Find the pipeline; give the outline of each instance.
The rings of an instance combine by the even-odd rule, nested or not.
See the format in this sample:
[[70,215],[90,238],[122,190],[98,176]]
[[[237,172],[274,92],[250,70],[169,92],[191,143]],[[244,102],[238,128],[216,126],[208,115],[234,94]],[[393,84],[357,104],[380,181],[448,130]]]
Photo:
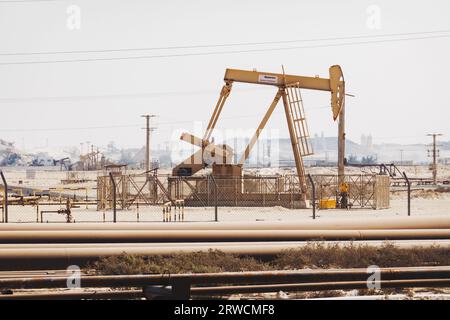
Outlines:
[[106,242],[110,243],[125,242],[203,242],[210,241],[214,242],[253,241],[291,241],[314,240],[387,240],[416,239],[450,239],[450,229],[416,229],[360,230],[240,230],[95,230],[62,230],[40,231],[0,231],[0,242],[5,244],[12,243],[97,243]]
[[357,246],[382,247],[388,243],[402,249],[410,249],[418,247],[425,248],[437,247],[444,248],[450,248],[450,240],[443,240],[429,239],[427,240],[393,240],[389,241],[375,240],[343,241],[269,241],[247,242],[188,242],[172,243],[174,242],[160,243],[35,243],[0,244],[0,250],[5,249],[20,249],[24,248],[37,249],[62,248],[66,249],[77,248],[121,248],[123,250],[129,247],[140,248],[145,248],[145,250],[155,250],[155,254],[169,254],[183,252],[193,252],[207,250],[230,250],[230,253],[234,253],[251,254],[251,248],[267,248],[267,254],[277,253],[289,249],[294,249],[314,244],[321,244],[325,246],[334,246],[345,247],[350,245]]
[[440,216],[391,217],[380,217],[376,218],[372,217],[361,220],[357,220],[353,218],[328,218],[325,220],[286,221],[233,222],[223,222],[217,223],[207,222],[145,223],[101,223],[78,223],[64,224],[60,223],[52,224],[28,223],[16,223],[0,224],[0,231],[5,231],[72,230],[183,230],[278,230],[361,230],[376,229],[380,230],[391,229],[450,229],[450,221],[447,216]]
[[[225,286],[209,287],[194,287],[190,289],[191,296],[220,296],[233,294],[277,292],[281,291],[288,292],[336,290],[367,289],[367,281],[354,281],[346,282],[341,282],[308,283],[294,284],[276,284],[254,285]],[[140,299],[145,297],[143,290],[94,291],[90,290],[78,291],[71,291],[61,292],[35,292],[4,294],[0,296],[0,300],[57,300],[106,299],[111,300],[134,299]],[[439,287],[450,287],[450,279],[414,279],[412,280],[396,280],[378,281],[370,284],[377,285],[381,288]]]
[[122,300],[139,299],[144,298],[143,290],[126,290],[104,291],[99,291],[85,290],[81,291],[71,290],[70,291],[56,292],[48,292],[44,293],[40,292],[20,293],[4,294],[0,294],[0,300],[80,300],[82,299],[99,300],[105,299],[110,300]]
[[[99,287],[129,287],[159,285],[177,285],[181,283],[190,285],[233,284],[276,284],[343,282],[364,281],[367,285],[367,278],[371,273],[364,268],[357,269],[339,269],[264,271],[211,273],[185,274],[127,275],[81,275],[80,280],[84,287],[88,288]],[[396,280],[431,279],[450,279],[450,267],[445,265],[440,267],[415,267],[393,268],[379,268],[379,274],[382,281]],[[0,279],[0,288],[18,289],[63,288],[67,287],[67,277],[49,277],[38,278],[14,278]]]
[[[249,293],[263,293],[284,291],[286,292],[293,291],[297,292],[306,291],[344,290],[361,289],[367,289],[368,285],[367,281],[335,281],[337,282],[311,283],[275,284],[255,285],[228,286],[208,287],[201,287],[191,288],[191,295],[206,296],[214,296]],[[371,285],[376,285],[383,289],[390,288],[433,287],[450,287],[450,278],[445,279],[424,279],[402,280],[395,280],[377,281],[371,282]]]

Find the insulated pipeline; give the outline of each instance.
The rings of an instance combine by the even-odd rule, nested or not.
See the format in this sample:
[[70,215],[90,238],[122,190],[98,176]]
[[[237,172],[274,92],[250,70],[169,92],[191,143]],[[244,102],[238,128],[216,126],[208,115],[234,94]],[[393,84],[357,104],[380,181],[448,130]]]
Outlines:
[[[159,285],[173,285],[182,282],[186,282],[190,285],[233,284],[282,284],[323,282],[366,281],[370,272],[365,268],[359,269],[336,269],[260,271],[236,272],[208,273],[168,274],[130,275],[81,275],[80,280],[84,287],[125,287]],[[380,279],[386,280],[441,279],[448,282],[450,278],[450,267],[446,266],[439,267],[417,267],[395,268],[379,268]],[[45,276],[40,278],[10,278],[0,279],[0,288],[60,288],[67,287],[67,277],[62,276],[52,277]]]
[[147,250],[161,250],[169,254],[179,252],[189,252],[207,250],[211,249],[216,250],[229,250],[230,253],[248,253],[249,248],[272,248],[277,251],[268,250],[269,253],[277,253],[282,250],[299,248],[312,245],[321,245],[325,247],[334,246],[344,247],[349,245],[358,246],[381,247],[388,243],[402,249],[409,249],[417,247],[428,248],[438,246],[442,248],[450,248],[450,240],[427,239],[425,240],[391,240],[387,242],[383,240],[331,241],[269,241],[247,242],[193,242],[143,243],[28,243],[6,244],[0,244],[0,250],[5,249],[24,249],[28,248],[33,249],[62,248],[66,249],[75,248],[126,248],[130,247],[139,248],[144,248]]
[[143,222],[137,223],[73,223],[69,224],[63,223],[57,223],[53,224],[45,223],[16,223],[0,224],[0,231],[9,231],[64,230],[251,230],[332,230],[343,230],[394,229],[450,229],[450,219],[446,216],[441,215],[438,216],[396,217],[372,217],[359,220],[352,218],[329,218],[321,220],[289,221],[269,221],[247,222],[222,222],[218,223],[208,222],[180,222],[164,223],[160,222],[148,223]]
[[107,242],[111,243],[126,242],[211,242],[253,241],[291,241],[314,240],[384,240],[417,239],[450,239],[450,229],[398,229],[378,230],[372,229],[360,230],[244,230],[237,230],[61,230],[39,231],[0,231],[0,243],[96,243]]

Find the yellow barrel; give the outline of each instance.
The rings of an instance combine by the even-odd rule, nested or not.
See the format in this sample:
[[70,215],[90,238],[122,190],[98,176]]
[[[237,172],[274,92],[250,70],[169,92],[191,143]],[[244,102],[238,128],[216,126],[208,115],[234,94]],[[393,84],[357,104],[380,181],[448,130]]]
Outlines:
[[336,208],[336,199],[321,199],[319,202],[319,208],[322,209],[332,209]]

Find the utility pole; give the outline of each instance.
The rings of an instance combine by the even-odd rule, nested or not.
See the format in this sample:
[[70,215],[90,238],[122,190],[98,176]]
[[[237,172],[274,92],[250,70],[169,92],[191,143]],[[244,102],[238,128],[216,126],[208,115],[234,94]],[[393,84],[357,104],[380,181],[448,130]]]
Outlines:
[[146,145],[145,164],[145,171],[147,172],[151,170],[151,149],[150,151],[151,146],[150,145],[151,133],[155,128],[150,126],[150,119],[156,116],[154,115],[142,115],[146,120],[146,128],[144,128],[146,131]]
[[403,165],[403,154],[404,150],[402,149],[398,150],[400,151],[400,165]]
[[439,155],[439,151],[437,148],[437,141],[436,137],[438,136],[442,136],[442,134],[434,133],[430,134],[427,134],[427,136],[431,136],[433,139],[432,150],[428,150],[428,156],[430,156],[430,152],[433,160],[432,166],[433,184],[437,185],[437,158]]
[[90,146],[91,141],[90,143],[90,141],[86,141],[86,160],[84,165],[83,163],[83,166],[87,166],[88,167],[84,169],[88,171],[89,171],[91,167],[90,162],[89,152]]

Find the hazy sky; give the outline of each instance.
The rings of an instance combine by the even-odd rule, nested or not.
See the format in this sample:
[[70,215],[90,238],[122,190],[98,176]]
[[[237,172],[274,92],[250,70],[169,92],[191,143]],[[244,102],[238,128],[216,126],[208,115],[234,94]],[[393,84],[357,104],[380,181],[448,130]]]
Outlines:
[[[427,133],[437,131],[450,137],[449,121],[450,117],[449,81],[450,63],[450,4],[449,0],[421,1],[262,1],[214,1],[210,0],[172,1],[117,0],[29,1],[15,3],[0,0],[0,138],[16,142],[17,147],[78,145],[86,140],[102,146],[114,139],[120,147],[136,147],[144,144],[143,121],[140,115],[147,113],[158,115],[153,143],[162,143],[171,139],[179,129],[193,131],[195,121],[207,121],[217,100],[226,68],[257,69],[261,71],[281,72],[281,65],[291,74],[328,77],[328,67],[336,63],[343,67],[348,92],[357,97],[347,99],[347,137],[359,142],[361,134],[372,134],[375,142],[428,143]],[[247,129],[255,127],[275,94],[275,88],[235,84],[219,123],[219,127]],[[332,120],[329,104],[330,96],[325,92],[303,91],[305,108],[311,133],[336,135],[337,125]],[[283,111],[280,103],[267,129],[278,129],[281,136],[287,133]],[[210,46],[229,44],[300,40],[312,41],[239,46]],[[142,49],[90,53],[53,53],[65,51],[128,49]],[[114,58],[127,57],[122,60],[59,62],[54,61]],[[391,39],[377,35],[414,33],[396,36],[394,41],[369,42]],[[180,47],[193,45],[206,47],[169,49],[153,49],[160,47]],[[280,49],[284,50],[241,52],[258,49]],[[353,36],[371,36],[367,38],[337,39]],[[424,35],[424,31],[447,31]],[[80,20],[76,19],[77,7],[80,11]],[[35,53],[22,56],[16,53]],[[410,37],[423,39],[403,40]]]

